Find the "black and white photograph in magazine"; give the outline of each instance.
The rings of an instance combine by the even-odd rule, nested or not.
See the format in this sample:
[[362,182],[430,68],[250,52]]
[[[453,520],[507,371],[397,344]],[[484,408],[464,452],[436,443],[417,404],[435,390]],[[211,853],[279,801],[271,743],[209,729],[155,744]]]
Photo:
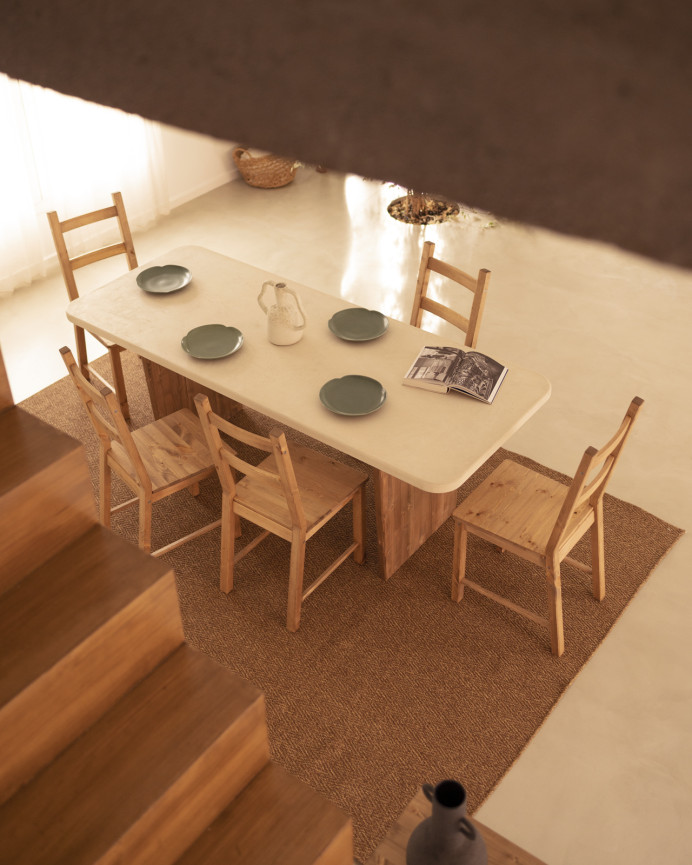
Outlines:
[[452,369],[448,382],[449,388],[461,390],[465,393],[476,396],[486,401],[490,400],[497,386],[506,372],[506,368],[502,364],[483,354],[474,351],[466,352],[463,361],[459,361]]
[[421,350],[404,377],[404,384],[421,388],[446,392],[450,389],[473,397],[487,403],[492,402],[508,370],[503,364],[477,351],[465,351],[459,348],[444,346],[425,346]]

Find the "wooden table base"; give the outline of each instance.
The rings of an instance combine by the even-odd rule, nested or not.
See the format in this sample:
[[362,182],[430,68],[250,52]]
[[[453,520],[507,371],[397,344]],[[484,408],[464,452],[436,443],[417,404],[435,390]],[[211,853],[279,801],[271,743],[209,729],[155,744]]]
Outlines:
[[239,403],[176,373],[145,358],[141,358],[154,416],[158,419],[184,407],[189,408],[193,413],[197,413],[194,398],[197,393],[202,393],[208,396],[214,412],[225,418],[229,418],[242,407]]
[[376,515],[380,571],[386,581],[449,517],[457,504],[457,491],[440,494],[426,492],[381,471],[374,469]]

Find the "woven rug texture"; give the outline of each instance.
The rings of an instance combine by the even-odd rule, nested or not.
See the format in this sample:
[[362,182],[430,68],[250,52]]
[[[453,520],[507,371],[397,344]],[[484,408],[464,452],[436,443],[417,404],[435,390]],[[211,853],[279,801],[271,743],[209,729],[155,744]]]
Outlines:
[[[304,602],[300,631],[291,635],[285,628],[289,543],[271,536],[237,565],[234,591],[226,596],[218,587],[220,531],[215,530],[164,557],[175,569],[185,633],[189,643],[260,688],[265,693],[272,759],[353,816],[355,856],[365,861],[422,783],[454,778],[465,784],[471,814],[500,781],[653,569],[683,532],[633,505],[605,495],[606,599],[600,604],[591,596],[589,576],[564,564],[562,573],[566,652],[559,660],[550,653],[548,631],[469,590],[459,605],[450,600],[453,536],[451,517],[387,583],[378,574],[373,488],[368,482],[367,560],[361,567],[349,559]],[[471,536],[466,571],[484,585],[545,616],[547,607],[542,570]],[[97,492],[97,441],[72,382],[67,377],[21,403],[22,407],[83,442]],[[205,482],[197,499],[183,491],[154,506],[154,549],[220,516],[219,483],[214,479]],[[308,543],[306,584],[350,541],[350,508],[346,508]],[[153,419],[139,359],[125,351],[123,359],[133,423],[137,428]],[[459,501],[507,456],[558,480],[569,479],[522,456],[501,449],[459,490]],[[112,528],[137,543],[137,517],[134,508],[115,514]],[[360,463],[288,429],[288,439],[307,443],[354,466]],[[258,432],[276,424],[248,410],[242,420]],[[588,536],[574,549],[574,558],[589,562]],[[126,500],[131,494],[115,480],[114,502]],[[256,531],[244,523],[243,536],[250,539]],[[96,363],[109,378],[106,358]]]

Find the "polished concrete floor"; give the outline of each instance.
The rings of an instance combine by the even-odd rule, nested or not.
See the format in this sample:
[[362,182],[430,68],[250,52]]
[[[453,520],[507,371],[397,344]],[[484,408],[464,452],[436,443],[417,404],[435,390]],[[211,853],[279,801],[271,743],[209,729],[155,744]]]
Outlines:
[[[471,271],[485,266],[493,272],[478,348],[501,360],[542,372],[552,381],[552,398],[506,446],[571,475],[587,444],[601,445],[615,429],[633,395],[644,397],[645,405],[615,473],[609,491],[686,530],[692,525],[691,347],[692,275],[601,245],[512,224],[470,211],[445,224],[425,227],[404,225],[387,216],[386,204],[401,191],[386,184],[303,168],[292,185],[278,190],[256,190],[237,180],[177,209],[154,229],[134,236],[140,264],[181,244],[201,244],[283,276],[287,282],[303,283],[408,321],[422,241],[435,240],[438,256]],[[478,818],[552,865],[647,865],[692,863],[692,541],[686,534],[660,564],[478,814]],[[64,315],[66,296],[59,273],[0,301],[0,341],[16,402],[65,375],[57,348],[72,343],[72,330]],[[122,261],[114,259],[83,271],[82,292],[120,273]],[[453,336],[432,320],[423,326]]]

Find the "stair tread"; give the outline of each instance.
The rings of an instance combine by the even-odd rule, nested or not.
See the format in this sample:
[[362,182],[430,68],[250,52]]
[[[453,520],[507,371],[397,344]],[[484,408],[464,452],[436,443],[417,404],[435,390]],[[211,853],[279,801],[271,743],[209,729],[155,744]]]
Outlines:
[[0,708],[29,684],[102,626],[171,570],[163,561],[142,555],[137,547],[97,524],[6,592],[0,605]]
[[[353,862],[351,817],[276,763],[269,763],[220,815],[217,819],[177,861],[175,865],[244,865],[304,865],[317,862]],[[336,843],[333,853],[327,853],[329,847]]]
[[81,443],[18,406],[13,406],[0,413],[0,441],[4,442],[0,454],[0,495],[14,488],[28,478],[43,470],[65,455],[82,447]]
[[[183,644],[39,774],[0,808],[0,837],[4,838],[0,861],[21,865],[68,862],[79,865],[97,861],[184,776],[194,777],[193,784],[202,783],[189,769],[236,723],[241,723],[259,704],[264,712],[263,696],[258,689],[196,650]],[[215,763],[204,771],[215,773],[220,767]],[[187,814],[181,813],[176,818],[184,822]]]
[[0,546],[0,592],[5,592],[37,567],[98,522],[93,488],[83,444],[19,407],[11,407],[0,414],[0,440],[3,446],[0,450],[0,521],[4,528],[3,542]]

